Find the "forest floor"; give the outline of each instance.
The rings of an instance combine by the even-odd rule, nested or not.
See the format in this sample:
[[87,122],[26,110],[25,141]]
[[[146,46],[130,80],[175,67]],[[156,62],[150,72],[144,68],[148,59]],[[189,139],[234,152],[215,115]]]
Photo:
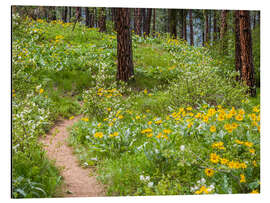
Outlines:
[[64,184],[62,184],[61,192],[59,192],[58,196],[69,197],[88,197],[105,196],[105,191],[103,187],[97,182],[95,174],[93,169],[86,169],[81,167],[76,157],[73,153],[73,149],[68,145],[67,140],[69,134],[67,129],[70,127],[82,117],[77,115],[74,119],[70,120],[61,120],[57,121],[55,125],[46,136],[41,139],[48,156],[50,160],[55,160],[55,165],[61,169],[61,175],[64,180]]

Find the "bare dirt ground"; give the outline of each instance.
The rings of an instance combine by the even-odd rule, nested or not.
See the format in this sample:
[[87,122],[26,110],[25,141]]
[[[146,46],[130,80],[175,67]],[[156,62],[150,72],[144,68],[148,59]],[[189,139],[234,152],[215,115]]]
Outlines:
[[50,160],[55,160],[55,166],[64,169],[60,171],[61,175],[64,179],[64,183],[61,189],[61,193],[58,195],[65,197],[90,197],[105,196],[105,191],[102,185],[98,183],[92,169],[85,169],[80,166],[78,161],[76,157],[73,153],[73,148],[69,147],[67,142],[68,134],[67,128],[73,125],[77,121],[82,117],[78,116],[71,120],[62,120],[58,121],[55,125],[45,137],[41,139],[48,156]]

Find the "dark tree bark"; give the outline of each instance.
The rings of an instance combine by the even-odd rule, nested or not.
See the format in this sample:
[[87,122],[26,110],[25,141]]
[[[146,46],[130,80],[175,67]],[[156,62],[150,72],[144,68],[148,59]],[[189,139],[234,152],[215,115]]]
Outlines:
[[117,24],[117,50],[118,66],[116,80],[128,81],[132,75],[134,75],[133,61],[132,52],[132,42],[130,26],[130,10],[127,8],[118,8],[116,9],[117,15],[117,20],[116,18]]
[[193,22],[192,15],[192,11],[190,8],[189,13],[189,19],[190,33],[190,45],[194,46],[192,45],[194,45],[193,32]]
[[67,20],[67,16],[68,8],[66,7],[64,7],[62,17],[63,22],[65,22],[66,24]]
[[242,64],[241,59],[241,54],[240,37],[240,31],[239,16],[239,12],[237,9],[235,12],[234,10],[234,15],[235,37],[235,70],[240,73],[240,77],[238,76],[236,76],[236,80],[238,81],[242,78],[241,75],[242,73],[241,68]]
[[176,30],[177,24],[176,16],[177,14],[177,10],[175,9],[168,9],[169,25],[169,31],[172,37],[175,39],[177,38],[177,28]]
[[208,16],[208,12],[206,9],[204,12],[204,45],[207,45],[209,42],[209,27]]
[[151,19],[152,13],[152,9],[150,8],[148,8],[147,11],[145,25],[145,36],[149,36],[150,32]]
[[245,84],[249,86],[249,93],[252,97],[256,96],[256,88],[254,74],[253,56],[252,53],[252,38],[251,33],[250,20],[249,11],[245,11],[241,10],[239,13],[239,17],[240,17],[239,21],[240,27],[240,39],[241,53],[242,69],[241,67],[242,75],[242,80]]
[[187,36],[186,21],[186,15],[187,13],[184,9],[183,12],[183,22],[182,26],[183,38],[186,42],[187,40]]
[[212,37],[211,39],[212,31],[211,33],[212,23],[212,11],[210,10],[208,10],[208,40],[210,44]]
[[71,22],[72,14],[72,7],[69,7],[69,22]]
[[218,37],[217,22],[217,11],[214,10],[214,14],[213,25],[213,41],[216,41]]
[[90,27],[90,15],[89,8],[87,7],[85,7],[85,20],[86,24],[84,24],[88,27]]
[[256,13],[254,11],[253,18],[253,29],[255,29],[256,25]]
[[101,8],[100,10],[99,17],[99,32],[106,32],[106,15],[105,8]]
[[180,30],[181,30],[180,34],[180,38],[183,39],[184,39],[183,25],[184,23],[184,14],[183,9],[181,9],[179,10],[180,20],[180,27],[181,25]]
[[142,21],[141,10],[140,8],[135,8],[134,11],[134,26],[135,34],[139,35],[140,37],[141,35],[141,25]]
[[226,10],[222,10],[221,15],[221,22],[220,33],[221,49],[221,53],[225,55],[229,54],[228,53],[228,46],[226,34],[227,32],[227,19],[226,21],[228,11]]
[[156,27],[156,9],[153,9],[153,25],[152,29],[153,33],[152,32],[153,37],[155,37]]

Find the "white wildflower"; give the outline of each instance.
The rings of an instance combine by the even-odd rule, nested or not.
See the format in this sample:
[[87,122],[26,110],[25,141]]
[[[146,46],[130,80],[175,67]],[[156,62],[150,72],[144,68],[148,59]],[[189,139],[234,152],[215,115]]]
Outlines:
[[149,182],[148,185],[148,187],[153,187],[153,182]]
[[180,148],[181,151],[184,151],[185,150],[185,146],[183,145],[181,145]]

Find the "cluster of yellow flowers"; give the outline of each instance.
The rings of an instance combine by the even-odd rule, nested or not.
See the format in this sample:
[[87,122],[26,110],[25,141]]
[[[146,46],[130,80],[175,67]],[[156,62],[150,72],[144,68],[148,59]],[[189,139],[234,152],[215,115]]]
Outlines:
[[212,144],[212,148],[221,149],[221,150],[225,150],[225,147],[222,145],[225,143],[221,142],[216,142]]
[[106,90],[102,88],[101,88],[99,89],[98,90],[97,95],[99,96],[103,96],[107,98],[110,98],[114,96],[122,96],[122,95],[119,91],[114,88],[109,90]]
[[252,148],[253,144],[252,142],[247,142],[249,141],[244,142],[237,139],[236,138],[235,142],[240,145],[243,145],[249,148],[249,152],[252,154],[255,154],[255,150],[256,149]]
[[98,138],[102,138],[104,136],[102,132],[96,132],[94,135],[94,137]]
[[200,189],[195,192],[195,194],[200,194],[204,193],[205,194],[210,194],[208,193],[212,190],[210,188],[206,188],[206,186],[202,186]]
[[222,165],[226,165],[227,166],[231,169],[246,169],[247,167],[246,163],[243,162],[241,163],[237,161],[229,161],[229,160],[225,158],[221,158],[220,156],[215,153],[211,153],[210,156],[210,160],[211,162],[216,164],[220,162]]

